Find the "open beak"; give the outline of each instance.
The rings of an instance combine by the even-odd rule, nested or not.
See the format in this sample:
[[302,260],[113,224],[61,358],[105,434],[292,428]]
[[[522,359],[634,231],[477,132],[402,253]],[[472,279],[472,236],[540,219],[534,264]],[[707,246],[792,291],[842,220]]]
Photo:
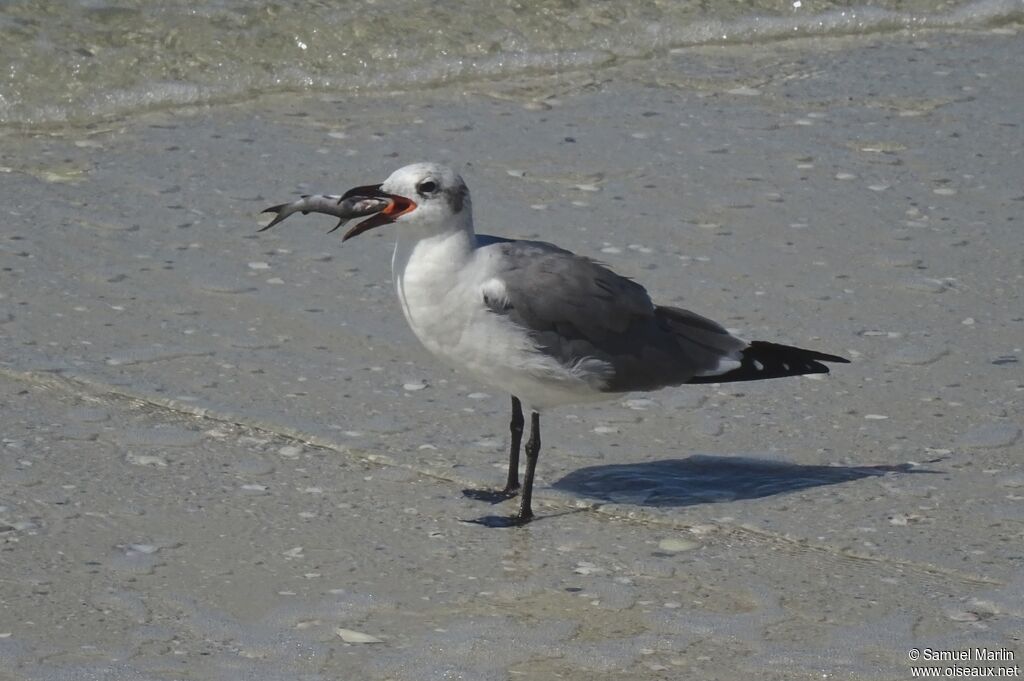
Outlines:
[[387,200],[387,204],[383,209],[364,221],[358,223],[348,230],[343,236],[342,241],[346,241],[351,238],[376,227],[394,222],[400,216],[410,212],[416,208],[417,204],[411,200],[401,196],[386,193],[381,190],[381,185],[372,185],[353,188],[346,192],[338,203],[347,199],[374,198]]

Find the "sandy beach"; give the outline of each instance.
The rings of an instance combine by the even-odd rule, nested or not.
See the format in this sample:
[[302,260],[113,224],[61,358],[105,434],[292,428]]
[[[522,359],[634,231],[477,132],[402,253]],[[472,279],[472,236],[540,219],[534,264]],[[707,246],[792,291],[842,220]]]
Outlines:
[[[1008,649],[1024,660],[1024,408],[1024,156],[1024,49],[1016,27],[676,49],[668,56],[589,71],[348,98],[306,94],[148,114],[71,129],[2,132],[0,162],[0,680],[375,680],[910,679],[909,650]],[[472,189],[477,232],[547,240],[596,259],[645,285],[657,302],[694,309],[746,337],[788,343],[851,357],[827,376],[669,390],[547,412],[532,525],[494,530],[460,521],[512,509],[464,499],[461,489],[503,481],[509,400],[436,363],[405,326],[390,280],[391,233],[383,227],[343,245],[328,216],[297,217],[262,234],[260,210],[303,193],[337,192],[382,180],[400,165],[426,159],[455,165]]]

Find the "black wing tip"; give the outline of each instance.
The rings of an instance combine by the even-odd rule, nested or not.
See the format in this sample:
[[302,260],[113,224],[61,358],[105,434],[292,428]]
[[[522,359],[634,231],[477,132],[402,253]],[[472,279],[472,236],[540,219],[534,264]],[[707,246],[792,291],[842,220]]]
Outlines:
[[[847,364],[852,362],[849,359],[835,355],[820,352],[766,341],[751,341],[749,348],[743,352],[754,349],[754,352],[765,351],[776,353],[793,354],[798,355],[808,360],[816,360],[820,362],[825,362],[842,363]],[[827,373],[827,367],[825,369]]]
[[763,380],[813,374],[830,374],[830,368],[822,362],[850,363],[850,360],[835,355],[764,341],[752,341],[741,353],[740,366],[720,374],[711,374],[694,377],[689,383],[718,383]]

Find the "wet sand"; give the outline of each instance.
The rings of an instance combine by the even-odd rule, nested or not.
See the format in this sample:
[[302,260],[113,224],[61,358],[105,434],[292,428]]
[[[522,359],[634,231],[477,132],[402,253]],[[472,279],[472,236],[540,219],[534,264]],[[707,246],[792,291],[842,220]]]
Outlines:
[[[296,97],[138,117],[75,131],[3,135],[0,259],[0,572],[0,679],[714,679],[909,679],[908,648],[1008,647],[1021,659],[1024,589],[1020,560],[1024,498],[1021,431],[1024,142],[1020,119],[1024,51],[1013,29],[679,50],[667,60],[522,82],[352,98]],[[503,510],[462,498],[462,487],[494,485],[503,480],[508,400],[443,367],[418,346],[402,319],[390,282],[391,233],[380,228],[342,246],[329,217],[299,217],[260,235],[258,211],[300,193],[337,191],[380,180],[401,164],[424,159],[454,163],[471,186],[478,232],[551,240],[643,282],[656,300],[708,314],[741,334],[850,356],[831,376],[662,391],[546,413],[534,523],[516,531],[489,529],[459,521]]]

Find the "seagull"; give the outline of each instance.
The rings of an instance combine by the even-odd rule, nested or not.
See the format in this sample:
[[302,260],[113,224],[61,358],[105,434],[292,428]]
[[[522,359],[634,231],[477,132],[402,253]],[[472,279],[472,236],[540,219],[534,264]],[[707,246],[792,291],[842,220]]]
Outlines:
[[[843,357],[770,342],[742,340],[714,321],[689,310],[654,304],[644,287],[601,264],[547,242],[489,236],[475,233],[469,189],[459,174],[442,164],[423,162],[399,168],[381,184],[356,187],[341,195],[313,195],[265,210],[276,215],[265,230],[297,212],[323,212],[340,218],[335,230],[354,217],[367,217],[343,234],[343,242],[376,227],[393,224],[398,234],[392,260],[393,281],[403,313],[416,338],[435,356],[486,385],[511,395],[510,449],[506,484],[502,490],[465,490],[465,495],[494,503],[520,495],[519,511],[510,517],[489,516],[472,521],[493,527],[526,525],[533,519],[532,500],[534,477],[541,447],[540,415],[546,409],[562,405],[608,400],[624,393],[656,390],[683,385],[748,381],[830,372],[824,362],[848,363]],[[530,433],[525,447],[526,465],[522,487],[519,481],[519,458],[525,423],[523,405],[530,411]]]

